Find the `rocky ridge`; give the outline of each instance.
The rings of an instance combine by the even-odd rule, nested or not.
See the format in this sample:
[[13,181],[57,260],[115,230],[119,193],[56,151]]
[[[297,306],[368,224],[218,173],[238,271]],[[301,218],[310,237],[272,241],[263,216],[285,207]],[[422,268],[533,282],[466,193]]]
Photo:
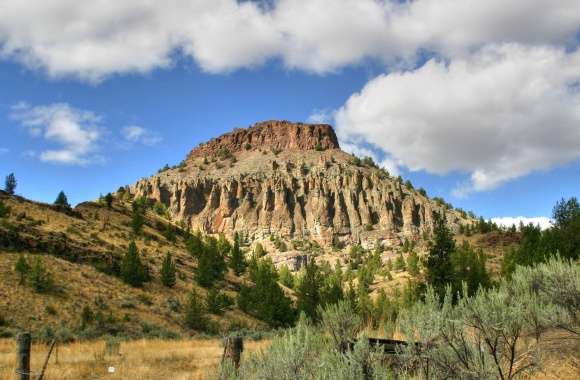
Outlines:
[[[401,245],[404,239],[419,240],[432,231],[433,212],[442,212],[443,206],[408,187],[368,161],[361,162],[351,155],[341,151],[334,131],[330,125],[294,123],[283,121],[266,121],[245,129],[238,129],[210,141],[192,150],[182,165],[141,180],[128,188],[132,193],[166,205],[172,218],[204,233],[223,233],[231,237],[236,231],[251,241],[258,241],[273,236],[288,241],[302,239],[314,241],[325,247],[346,246],[357,243],[369,248],[378,243],[385,247]],[[448,225],[457,230],[460,224],[472,222],[455,210],[446,210]]]

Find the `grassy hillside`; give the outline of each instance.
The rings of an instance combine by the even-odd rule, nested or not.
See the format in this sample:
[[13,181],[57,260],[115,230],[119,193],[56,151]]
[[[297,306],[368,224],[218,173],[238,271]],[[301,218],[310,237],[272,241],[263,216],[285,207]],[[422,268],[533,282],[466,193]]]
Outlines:
[[[147,212],[142,234],[136,237],[131,230],[130,204],[120,199],[114,201],[111,208],[95,202],[84,203],[69,211],[59,210],[53,206],[34,202],[0,192],[0,199],[10,210],[10,214],[0,220],[0,330],[2,335],[9,335],[20,328],[30,329],[39,335],[59,334],[64,336],[79,335],[91,336],[110,333],[132,336],[153,336],[170,337],[189,332],[183,325],[183,309],[193,286],[202,299],[206,297],[207,290],[195,285],[194,277],[195,261],[187,251],[179,229],[169,221],[151,211]],[[130,287],[111,272],[119,263],[132,239],[136,242],[142,260],[149,268],[152,279],[141,288]],[[35,257],[41,257],[44,265],[54,280],[54,289],[45,293],[37,293],[29,286],[19,284],[19,278],[13,267],[21,253],[31,263]],[[218,331],[241,326],[255,329],[265,328],[264,324],[232,307],[222,316],[210,316]],[[170,288],[161,285],[159,274],[163,259],[169,252],[176,262],[177,276],[176,287]],[[234,299],[243,280],[228,272],[220,289]],[[93,312],[93,321],[88,328],[80,330],[81,314],[86,305]],[[171,235],[167,233],[169,227],[175,230]]]

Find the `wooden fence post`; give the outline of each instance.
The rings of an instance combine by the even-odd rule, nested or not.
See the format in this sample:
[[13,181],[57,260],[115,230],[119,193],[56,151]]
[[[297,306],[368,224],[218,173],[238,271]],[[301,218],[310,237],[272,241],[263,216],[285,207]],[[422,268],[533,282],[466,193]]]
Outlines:
[[51,344],[45,360],[44,364],[40,373],[37,379],[38,380],[42,380],[44,379],[44,375],[50,359],[50,357],[56,344],[56,340],[53,340]]
[[30,355],[31,347],[31,336],[29,332],[24,332],[19,334],[18,335],[16,340],[17,344],[17,369],[16,367],[17,378],[21,380],[30,380],[30,365],[31,353]]
[[238,336],[231,337],[227,337],[225,342],[224,349],[224,358],[232,361],[236,369],[238,369],[240,365],[241,354],[244,348],[243,342],[243,338]]

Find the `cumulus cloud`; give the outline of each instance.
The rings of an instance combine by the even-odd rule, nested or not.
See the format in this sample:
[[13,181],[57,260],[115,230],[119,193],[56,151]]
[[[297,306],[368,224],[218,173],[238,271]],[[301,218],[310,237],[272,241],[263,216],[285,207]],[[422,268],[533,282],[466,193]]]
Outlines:
[[391,64],[412,62],[419,51],[434,51],[444,55],[454,55],[491,43],[513,42],[527,44],[569,44],[575,37],[580,25],[580,8],[576,0],[551,0],[548,7],[545,0],[470,0],[422,0],[401,2],[397,0],[275,0],[271,2],[224,0],[200,1],[181,0],[147,1],[136,0],[87,2],[72,0],[57,0],[41,2],[32,0],[0,0],[0,56],[21,62],[29,67],[42,69],[52,76],[73,76],[96,83],[112,74],[132,72],[141,73],[173,65],[178,51],[193,59],[207,72],[223,72],[259,65],[271,59],[279,59],[287,67],[321,73],[332,71],[371,58]]
[[319,124],[326,124],[330,123],[333,119],[334,113],[332,110],[326,109],[316,109],[308,116],[307,121],[308,123]]
[[525,226],[530,224],[539,226],[543,230],[550,228],[552,226],[552,222],[550,218],[546,217],[501,217],[491,218],[491,221],[495,223],[500,226],[506,227],[510,227],[514,225],[518,227],[522,222]]
[[65,103],[57,103],[40,106],[31,106],[25,103],[19,103],[12,107],[12,118],[16,120],[34,136],[43,138],[47,141],[56,145],[56,149],[48,149],[40,152],[38,156],[42,161],[70,165],[85,165],[102,159],[95,154],[98,142],[102,135],[102,129],[97,126],[101,118],[93,112],[74,108]]
[[162,140],[161,136],[156,132],[139,126],[133,125],[129,125],[131,126],[126,126],[121,129],[121,133],[123,137],[127,142],[132,143],[139,143],[145,145],[150,146],[154,145],[158,143]]
[[470,192],[490,190],[504,183],[537,170],[547,169],[580,158],[580,50],[568,52],[562,48],[513,44],[501,44],[486,47],[473,54],[469,54],[447,61],[432,59],[420,68],[408,71],[397,71],[374,78],[358,93],[352,95],[336,114],[336,122],[339,136],[346,141],[361,141],[372,144],[386,152],[398,163],[412,170],[424,170],[431,173],[444,174],[451,172],[469,173],[470,180],[456,189],[456,195],[464,195]]

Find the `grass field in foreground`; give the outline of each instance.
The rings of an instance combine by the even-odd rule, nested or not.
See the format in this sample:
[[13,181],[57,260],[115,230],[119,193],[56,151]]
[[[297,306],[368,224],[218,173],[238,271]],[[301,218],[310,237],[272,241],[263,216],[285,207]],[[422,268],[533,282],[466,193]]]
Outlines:
[[[223,351],[223,347],[219,339],[195,339],[193,340],[141,340],[121,342],[117,353],[107,353],[106,341],[81,342],[62,345],[53,353],[44,380],[112,379],[135,380],[197,380],[215,377]],[[543,369],[535,373],[528,379],[541,380],[579,379],[580,374],[580,357],[576,351],[578,345],[575,340],[570,340],[560,351],[552,347],[547,347],[550,353]],[[0,340],[0,380],[15,380],[15,343],[13,339]],[[43,363],[48,349],[47,345],[37,344],[33,347],[31,367],[35,379]],[[244,340],[245,349],[242,360],[252,352],[267,348],[271,341],[267,340],[258,341]],[[557,334],[544,342],[546,346],[561,344],[561,334]],[[108,373],[108,367],[115,367],[115,373]]]
[[[210,373],[215,373],[223,352],[223,347],[219,339],[198,339],[194,340],[166,341],[162,340],[142,340],[121,342],[118,353],[107,353],[105,341],[84,342],[62,345],[53,353],[45,375],[45,380],[113,379],[133,380],[159,380],[190,380],[205,379]],[[15,376],[15,340],[0,340],[0,380],[13,380]],[[45,359],[48,349],[47,345],[33,345],[31,368],[35,379]],[[256,341],[246,340],[244,355],[267,346],[270,341]],[[108,367],[115,367],[115,374],[108,373]]]

